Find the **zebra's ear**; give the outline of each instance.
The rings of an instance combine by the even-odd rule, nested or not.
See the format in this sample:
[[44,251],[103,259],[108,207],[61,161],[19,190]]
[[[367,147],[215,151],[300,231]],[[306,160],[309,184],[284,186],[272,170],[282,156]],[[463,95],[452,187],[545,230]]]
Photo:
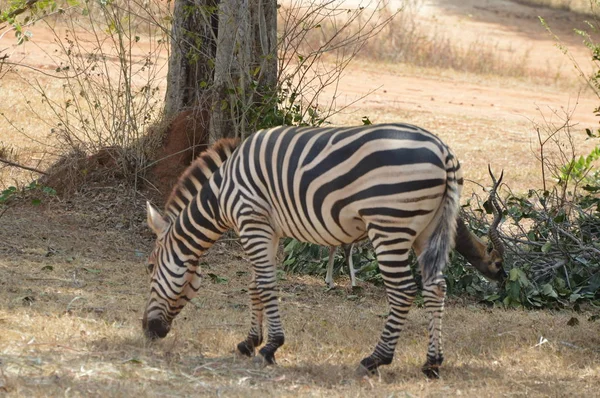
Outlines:
[[163,218],[159,211],[147,200],[147,222],[149,227],[158,235],[162,233],[166,229],[168,225],[167,221]]

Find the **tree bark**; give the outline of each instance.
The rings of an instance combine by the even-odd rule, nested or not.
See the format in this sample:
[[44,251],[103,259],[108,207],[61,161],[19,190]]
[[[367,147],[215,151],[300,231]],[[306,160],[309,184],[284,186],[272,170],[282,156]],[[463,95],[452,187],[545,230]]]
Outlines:
[[219,28],[215,66],[215,78],[211,126],[211,142],[223,137],[244,137],[258,128],[257,121],[261,120],[260,114],[265,111],[276,92],[277,80],[277,5],[275,0],[222,0],[219,9]]
[[170,118],[187,109],[210,109],[210,142],[225,137],[244,137],[258,127],[257,122],[261,120],[260,114],[272,101],[277,85],[277,0],[177,0],[175,4],[168,75],[165,114]]
[[218,17],[217,12],[218,0],[176,0],[174,8],[174,15],[172,23],[171,42],[171,53],[169,59],[169,68],[167,78],[167,89],[165,103],[165,114],[167,118],[173,117],[184,110],[204,107],[209,97],[209,90],[213,83],[214,61],[216,50],[216,40],[218,29]]

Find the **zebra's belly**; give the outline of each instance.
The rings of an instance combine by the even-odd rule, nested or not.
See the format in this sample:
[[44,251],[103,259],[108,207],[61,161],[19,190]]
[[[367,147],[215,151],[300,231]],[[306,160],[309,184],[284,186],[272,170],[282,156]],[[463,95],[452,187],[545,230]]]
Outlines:
[[281,237],[290,237],[305,242],[327,246],[337,246],[343,244],[348,244],[366,238],[366,223],[356,214],[343,216],[338,219],[335,219],[329,215],[324,215],[322,219],[318,217],[302,218],[291,219],[290,217],[278,217],[272,222],[276,227]]
[[411,229],[410,237],[415,238],[429,225],[443,197],[443,190],[439,187],[428,191],[423,197],[417,197],[403,193],[381,197],[373,197],[351,203],[338,211],[331,210],[336,206],[330,207],[326,206],[316,209],[310,209],[309,215],[292,217],[289,213],[278,214],[275,221],[282,236],[295,238],[301,241],[324,245],[336,246],[343,243],[348,244],[366,238],[369,225],[384,225]]

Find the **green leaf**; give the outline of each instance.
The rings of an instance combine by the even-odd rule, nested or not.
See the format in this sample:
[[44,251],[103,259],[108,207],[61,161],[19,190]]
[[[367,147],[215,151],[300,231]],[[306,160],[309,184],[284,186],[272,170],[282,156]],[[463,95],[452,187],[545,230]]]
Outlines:
[[520,296],[521,288],[520,290],[520,285],[517,283],[511,283],[508,290],[508,297],[510,297],[511,301],[520,303],[521,301]]
[[520,286],[525,287],[529,285],[530,285],[530,283],[526,275],[523,271],[519,269],[518,274],[519,282]]
[[548,253],[552,246],[552,242],[548,241],[546,242],[545,242],[541,249],[542,253]]
[[558,295],[552,286],[552,285],[548,284],[548,283],[541,286],[541,290],[540,290],[543,295],[554,298],[558,298]]
[[56,195],[57,193],[55,189],[47,186],[43,186],[42,189],[43,192],[49,195]]
[[484,301],[492,302],[497,301],[500,297],[500,295],[498,294],[494,294],[490,295],[484,296]]
[[512,281],[517,281],[519,278],[519,270],[518,268],[514,268],[510,270],[509,275],[509,280]]
[[53,271],[53,266],[49,265],[47,265],[43,267],[40,269],[43,271]]
[[213,283],[215,283],[224,284],[228,282],[228,279],[223,277],[221,277],[213,273],[208,273],[208,275],[211,279]]
[[89,273],[96,274],[100,274],[101,272],[101,270],[88,268],[83,268],[83,270]]

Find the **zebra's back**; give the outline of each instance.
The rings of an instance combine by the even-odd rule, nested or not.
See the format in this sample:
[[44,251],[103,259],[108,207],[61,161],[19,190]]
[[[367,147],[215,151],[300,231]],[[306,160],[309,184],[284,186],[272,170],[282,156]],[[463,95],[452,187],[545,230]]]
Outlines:
[[[408,229],[416,236],[433,220],[447,189],[449,161],[453,157],[449,149],[433,134],[414,126],[402,124],[386,124],[345,128],[313,128],[279,127],[258,132],[247,139],[238,149],[225,167],[223,183],[222,208],[231,210],[228,216],[233,224],[239,224],[239,214],[252,211],[272,224],[279,235],[324,245],[335,245],[352,242],[365,236],[368,223],[375,223]],[[238,198],[235,205],[226,203],[232,197]]]

